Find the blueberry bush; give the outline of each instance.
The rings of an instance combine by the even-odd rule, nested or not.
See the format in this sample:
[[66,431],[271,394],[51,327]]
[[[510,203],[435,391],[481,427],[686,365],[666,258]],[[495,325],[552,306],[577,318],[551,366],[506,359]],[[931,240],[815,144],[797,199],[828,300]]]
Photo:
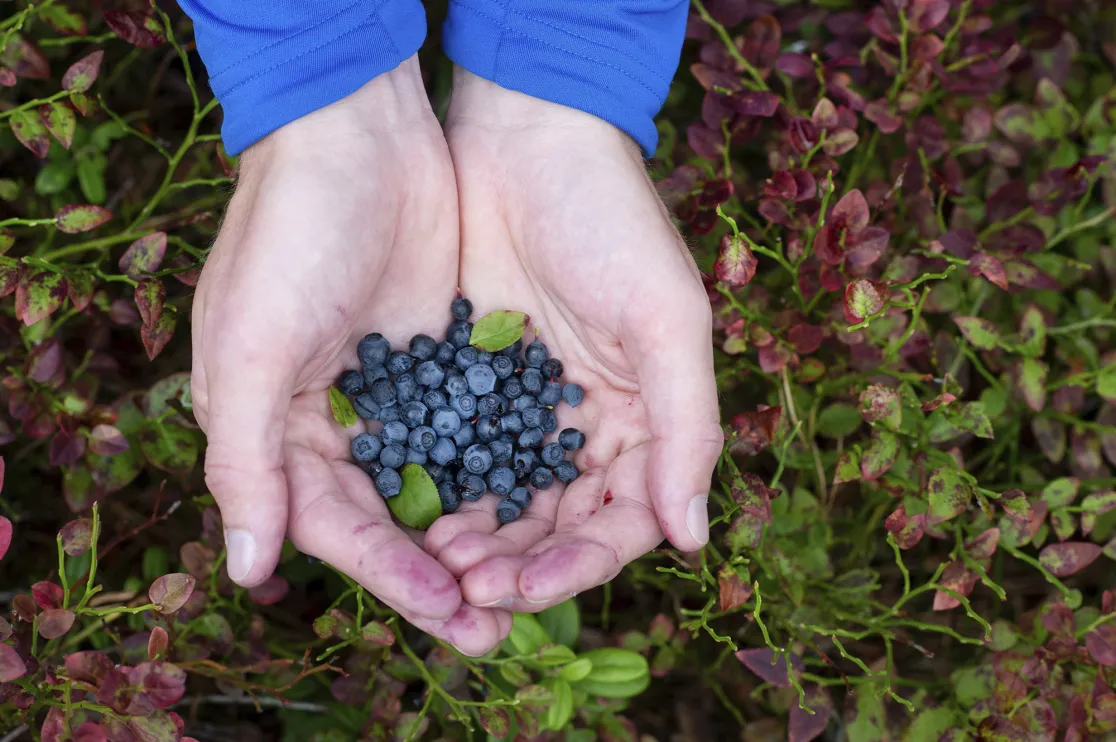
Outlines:
[[[410,628],[343,575],[287,549],[276,576],[252,591],[235,588],[224,571],[220,519],[199,471],[205,443],[190,412],[188,321],[190,296],[236,172],[220,145],[218,108],[207,88],[186,17],[170,3],[15,0],[0,11],[0,396],[0,740],[50,741],[543,739],[573,742],[725,739],[871,741],[1116,740],[1116,368],[1116,9],[1104,0],[693,0],[682,64],[662,116],[652,175],[707,276],[726,440],[711,493],[712,541],[700,554],[658,550],[631,565],[616,581],[536,616],[517,615],[511,637],[487,657],[468,658]],[[423,54],[435,110],[444,110],[450,71],[432,38]]]

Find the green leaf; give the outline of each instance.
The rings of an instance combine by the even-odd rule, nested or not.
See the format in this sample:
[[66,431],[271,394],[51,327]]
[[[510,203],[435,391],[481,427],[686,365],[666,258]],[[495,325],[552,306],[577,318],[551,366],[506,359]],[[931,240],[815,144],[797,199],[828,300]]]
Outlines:
[[72,144],[76,127],[76,116],[70,107],[58,102],[52,102],[40,106],[38,110],[42,122],[49,132],[67,151]]
[[565,665],[577,658],[570,648],[561,644],[549,643],[543,645],[536,654],[537,660],[540,665],[547,666],[554,666]]
[[1068,506],[1075,500],[1079,489],[1079,480],[1071,477],[1062,477],[1049,482],[1042,492],[1041,499],[1046,502],[1051,510]]
[[859,452],[853,449],[850,449],[843,452],[838,459],[833,482],[834,485],[858,480],[860,477],[860,459]]
[[470,339],[470,344],[484,351],[495,352],[511,346],[521,337],[530,320],[528,316],[521,312],[506,310],[499,310],[490,313],[481,318],[474,324]]
[[505,652],[512,655],[531,655],[537,652],[543,645],[553,643],[553,639],[533,615],[520,613],[514,613],[513,618],[513,627],[504,645]]
[[862,421],[861,415],[854,405],[843,403],[835,403],[825,408],[820,414],[817,421],[817,431],[821,434],[833,438],[847,436],[854,432],[860,425]]
[[36,175],[34,183],[35,192],[41,195],[55,195],[65,190],[74,177],[75,169],[73,161],[69,159],[59,159],[48,162]]
[[989,439],[994,438],[994,433],[988,416],[985,411],[984,403],[978,401],[958,405],[955,413],[962,429],[970,432],[979,437]]
[[73,36],[81,36],[87,34],[87,24],[82,16],[67,8],[57,5],[42,8],[39,12],[40,16],[44,21],[58,32]]
[[546,632],[555,642],[573,648],[580,634],[580,612],[576,601],[572,598],[537,614],[537,620]]
[[1023,315],[1021,322],[1019,334],[1020,344],[1017,349],[1022,355],[1032,358],[1038,358],[1042,356],[1045,350],[1046,340],[1046,325],[1041,312],[1034,304],[1028,306]]
[[554,701],[547,710],[545,721],[546,728],[560,732],[569,722],[573,712],[573,698],[571,686],[564,679],[552,679],[548,684],[555,696]]
[[934,472],[928,482],[927,488],[929,495],[929,517],[928,524],[933,525],[949,520],[964,512],[968,506],[972,496],[972,491],[969,483],[962,478],[961,474],[957,469],[949,468],[938,468]]
[[886,721],[882,699],[877,697],[874,687],[870,685],[859,685],[856,691],[856,717],[846,728],[847,742],[877,742],[885,738],[884,730],[886,726]]
[[1045,406],[1047,393],[1046,388],[1046,383],[1048,371],[1048,366],[1044,363],[1031,358],[1024,358],[1020,367],[1018,383],[1027,405],[1036,412],[1041,412]]
[[89,231],[113,219],[113,212],[103,207],[95,205],[72,205],[63,206],[56,214],[55,218],[58,229],[65,233],[71,234]]
[[862,455],[860,465],[862,478],[873,482],[888,471],[894,464],[900,452],[900,442],[898,436],[886,430],[876,429],[873,433],[872,441]]
[[196,464],[199,451],[198,440],[194,432],[178,425],[163,423],[154,423],[143,430],[140,435],[140,449],[153,466],[176,476],[186,476],[191,472]]
[[1109,364],[1098,374],[1096,382],[1096,390],[1098,394],[1108,402],[1116,404],[1116,365]]
[[329,398],[330,406],[334,419],[343,427],[350,427],[358,422],[358,417],[351,403],[345,395],[335,387],[331,386],[329,390]]
[[937,742],[942,734],[957,724],[954,713],[948,708],[941,707],[921,712],[908,729],[902,742]]
[[498,707],[486,707],[482,706],[478,710],[481,725],[488,734],[498,739],[505,737],[509,733],[510,723],[509,714],[505,709]]
[[646,659],[641,655],[628,650],[615,648],[601,648],[585,653],[580,656],[591,661],[593,666],[591,672],[576,684],[578,688],[592,695],[608,698],[629,698],[641,694],[650,683],[650,670]]
[[107,195],[104,177],[104,172],[107,165],[107,159],[99,153],[88,157],[82,157],[77,160],[77,177],[82,193],[89,202],[95,204],[102,204],[105,200]]
[[11,113],[9,121],[9,125],[17,140],[39,158],[46,158],[50,148],[50,135],[40,118],[37,111],[22,110]]
[[426,530],[442,513],[441,501],[433,481],[423,467],[414,463],[409,463],[401,470],[402,488],[400,494],[387,500],[389,507],[394,515],[405,525],[420,530]]
[[592,669],[592,661],[587,658],[581,657],[570,663],[564,667],[559,671],[559,677],[569,682],[574,683],[587,677]]
[[993,350],[999,342],[999,331],[993,323],[983,318],[966,316],[953,318],[967,341],[976,348],[983,350]]

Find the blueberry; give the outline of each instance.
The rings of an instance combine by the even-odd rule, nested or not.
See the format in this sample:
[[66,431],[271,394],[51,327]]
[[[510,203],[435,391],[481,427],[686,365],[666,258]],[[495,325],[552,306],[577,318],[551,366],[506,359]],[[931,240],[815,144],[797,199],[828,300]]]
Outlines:
[[365,463],[377,460],[382,448],[382,443],[375,435],[368,433],[362,433],[351,441],[351,452],[355,460],[359,462]]
[[506,414],[500,418],[500,424],[503,432],[511,434],[518,434],[523,432],[526,427],[521,412],[514,411]]
[[458,449],[462,449],[466,448],[476,440],[475,430],[472,424],[467,422],[462,422],[459,430],[451,436]]
[[387,370],[393,374],[403,374],[410,370],[414,364],[414,357],[403,351],[393,351],[388,358],[386,365]]
[[552,407],[558,404],[561,400],[562,385],[558,382],[554,381],[547,381],[544,386],[543,391],[538,396],[538,402],[541,406]]
[[447,374],[444,384],[444,389],[451,397],[463,394],[468,392],[468,383],[463,375],[455,371],[453,374]]
[[564,367],[561,361],[557,359],[551,358],[544,362],[540,368],[540,370],[545,378],[553,380],[560,378],[564,372]]
[[459,486],[463,486],[467,478],[472,475],[467,470],[462,467],[456,473],[454,480]]
[[380,364],[376,366],[364,366],[362,372],[363,383],[366,388],[370,388],[376,381],[388,378],[388,373],[386,368]]
[[448,479],[447,471],[445,467],[436,463],[428,461],[428,462],[422,466],[427,473],[436,484]]
[[354,409],[360,418],[367,419],[375,419],[380,412],[380,406],[371,393],[365,392],[356,397],[353,401]]
[[[478,363],[466,369],[465,376],[467,382],[471,393],[479,397],[493,392],[496,384],[497,378],[495,373],[492,367]],[[463,348],[459,353],[464,352]]]
[[494,354],[488,351],[482,350],[478,350],[477,361],[479,364],[486,365],[490,366],[493,360]]
[[446,335],[447,341],[457,349],[463,348],[469,345],[473,326],[472,323],[465,320],[458,320],[450,324],[447,329]]
[[424,465],[428,463],[428,456],[427,452],[408,447],[406,450],[406,463],[413,463],[421,465]]
[[525,509],[530,506],[532,499],[531,493],[525,487],[517,487],[509,494],[508,498],[522,509]]
[[543,342],[536,339],[528,345],[524,353],[526,365],[531,368],[539,368],[548,359],[549,355],[548,348]]
[[492,358],[491,366],[497,377],[502,380],[510,378],[514,372],[516,363],[513,358],[507,356],[497,355]]
[[542,415],[544,408],[534,407],[521,411],[520,413],[525,427],[542,427]]
[[455,320],[467,320],[472,313],[473,307],[472,302],[462,296],[454,299],[451,305],[451,314]]
[[435,463],[440,465],[445,466],[454,460],[457,455],[457,450],[452,440],[443,437],[438,439],[428,453],[428,458]]
[[530,395],[537,396],[542,392],[544,381],[542,373],[536,368],[528,368],[523,371],[520,377],[525,393]]
[[429,417],[429,412],[428,408],[423,402],[417,401],[411,401],[402,406],[401,411],[401,419],[409,428],[417,428],[426,424]]
[[445,394],[439,391],[434,390],[430,390],[424,393],[422,400],[423,404],[430,410],[434,410],[448,405],[448,400]]
[[585,393],[583,387],[577,384],[571,383],[563,385],[562,392],[562,399],[571,407],[577,407],[584,399]]
[[452,436],[462,427],[461,419],[457,412],[449,407],[442,407],[434,410],[432,415],[431,426],[439,436],[447,437]]
[[410,340],[409,347],[410,355],[420,361],[426,361],[431,359],[435,356],[437,349],[437,342],[432,338],[423,334],[417,334]]
[[522,412],[528,409],[537,408],[539,405],[537,398],[526,394],[517,398],[513,402],[513,409],[516,411]]
[[531,472],[530,479],[530,484],[538,490],[545,490],[552,486],[554,479],[553,473],[550,469],[543,467],[538,467]]
[[354,397],[362,393],[364,388],[364,380],[361,373],[353,370],[347,370],[339,378],[337,382],[337,386],[340,391],[347,396]]
[[398,472],[391,468],[385,468],[376,476],[375,481],[376,488],[382,497],[386,499],[396,496],[401,492],[402,486],[402,479]]
[[575,465],[569,461],[564,461],[554,468],[554,473],[557,478],[564,483],[568,483],[576,479],[579,473]]
[[480,442],[485,443],[489,443],[499,438],[502,432],[498,418],[494,416],[479,418],[476,424],[476,435]]
[[370,386],[370,392],[373,398],[381,407],[394,405],[397,399],[397,391],[395,386],[389,379],[380,379]]
[[443,514],[450,514],[454,512],[458,509],[460,503],[457,488],[452,482],[446,481],[438,482],[437,489],[441,502]]
[[455,356],[455,365],[460,369],[464,371],[476,364],[478,352],[477,349],[471,346],[467,346],[458,350]]
[[540,427],[544,433],[552,433],[556,431],[558,427],[557,415],[552,409],[542,408],[540,415]]
[[403,445],[407,443],[409,432],[407,425],[401,421],[394,421],[384,425],[380,435],[382,441],[386,444],[398,444]]
[[358,345],[357,354],[362,366],[371,366],[384,365],[391,350],[390,344],[380,333],[371,333],[362,338]]
[[381,408],[375,419],[376,419],[385,424],[398,421],[401,419],[400,406],[394,405],[383,407]]
[[538,455],[532,449],[521,449],[514,454],[513,464],[514,470],[517,476],[526,476],[530,474],[538,464]]
[[406,449],[397,443],[391,443],[383,448],[380,454],[380,463],[387,469],[397,469],[403,466],[406,462]]
[[521,512],[520,506],[510,499],[502,499],[497,506],[497,518],[500,524],[507,524],[513,522],[520,516]]
[[475,396],[469,393],[451,397],[450,402],[450,407],[454,409],[462,419],[472,419],[476,414],[477,404],[477,400]]
[[456,352],[456,348],[446,340],[438,344],[436,354],[434,360],[443,366],[445,366],[453,364]]
[[365,472],[369,474],[374,480],[384,468],[377,458],[375,461],[360,464]]
[[441,365],[435,360],[425,360],[417,366],[414,375],[417,382],[422,386],[431,389],[436,389],[441,386],[445,378],[445,372]]
[[412,373],[405,373],[398,376],[395,381],[396,390],[398,402],[401,404],[420,400],[423,392]]
[[566,453],[562,446],[556,442],[552,442],[545,445],[541,451],[541,457],[542,461],[546,466],[553,467],[557,466],[564,458]]
[[559,433],[558,440],[559,444],[567,451],[572,451],[580,449],[585,445],[586,439],[585,435],[580,431],[574,428],[566,428]]
[[413,428],[407,437],[409,447],[418,451],[427,452],[434,446],[437,440],[437,434],[431,427],[425,426]]
[[518,446],[522,449],[526,449],[535,448],[541,446],[543,439],[543,434],[540,428],[528,428],[520,434],[518,441]]
[[505,356],[513,359],[518,359],[523,347],[523,343],[522,339],[518,339],[512,345],[497,352],[496,355],[501,356]]
[[515,475],[511,469],[507,467],[496,467],[489,472],[486,479],[488,488],[496,494],[502,497],[508,495],[515,486]]
[[483,474],[489,470],[493,463],[493,457],[488,447],[483,444],[474,444],[465,451],[463,458],[463,463],[465,467],[470,473],[477,474]]
[[513,377],[506,380],[502,386],[501,392],[506,398],[513,400],[521,396],[525,390],[521,380]]
[[497,415],[502,413],[506,408],[506,401],[501,395],[494,393],[489,393],[478,399],[477,410],[478,415]]
[[474,502],[480,499],[485,493],[488,488],[484,479],[479,475],[466,473],[459,484],[461,499],[470,502]]
[[493,462],[499,464],[511,461],[514,453],[514,446],[511,437],[505,435],[491,442],[488,446],[491,453]]

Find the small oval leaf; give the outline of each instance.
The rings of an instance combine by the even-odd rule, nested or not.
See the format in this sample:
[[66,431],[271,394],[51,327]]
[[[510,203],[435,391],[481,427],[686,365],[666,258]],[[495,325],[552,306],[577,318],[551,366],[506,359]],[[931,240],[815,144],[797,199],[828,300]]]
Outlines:
[[75,614],[67,609],[56,608],[45,610],[38,618],[38,629],[41,636],[48,640],[58,638],[66,634],[72,627],[75,621]]
[[62,81],[63,88],[72,93],[82,93],[88,90],[96,79],[99,73],[104,54],[103,50],[98,50],[84,57],[71,65],[63,76]]
[[113,217],[113,212],[102,206],[87,204],[81,205],[71,204],[63,207],[56,213],[55,218],[58,229],[63,232],[73,234],[89,231],[110,221]]
[[507,310],[499,310],[490,313],[481,318],[474,324],[470,339],[470,344],[484,351],[495,352],[510,346],[519,340],[528,324],[530,319],[525,313]]
[[145,273],[153,273],[158,269],[165,255],[167,244],[167,235],[163,232],[154,232],[136,240],[131,244],[121,257],[118,264],[121,271],[133,279],[138,279]]
[[46,158],[50,148],[50,139],[48,130],[43,124],[37,111],[22,110],[12,113],[9,122],[10,127],[17,140],[25,147],[40,158]]
[[26,665],[14,648],[6,644],[0,644],[0,682],[10,682],[23,676],[27,671]]
[[407,526],[420,530],[426,530],[442,514],[442,505],[434,482],[422,466],[411,462],[401,470],[402,488],[400,494],[387,500],[390,509],[398,520]]
[[189,574],[181,573],[172,573],[156,579],[149,588],[148,595],[151,602],[155,604],[161,613],[173,613],[183,606],[194,590],[195,578]]
[[343,393],[335,387],[331,386],[329,390],[329,399],[331,411],[334,418],[342,427],[350,427],[358,422],[358,418],[354,409],[351,403]]
[[1102,548],[1096,544],[1084,542],[1067,542],[1048,545],[1039,554],[1039,562],[1054,575],[1058,577],[1067,577],[1085,568],[1099,557],[1102,552]]

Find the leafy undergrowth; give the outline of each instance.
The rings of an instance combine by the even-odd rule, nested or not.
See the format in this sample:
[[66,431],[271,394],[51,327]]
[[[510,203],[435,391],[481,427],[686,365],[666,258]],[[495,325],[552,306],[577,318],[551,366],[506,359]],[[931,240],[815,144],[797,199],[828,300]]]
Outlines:
[[[1116,9],[1111,4],[973,0],[694,1],[682,66],[663,114],[654,177],[708,275],[727,440],[712,492],[713,541],[701,555],[658,551],[631,565],[617,581],[537,617],[518,616],[511,639],[489,657],[468,659],[410,629],[347,578],[288,549],[276,577],[250,592],[234,588],[224,571],[220,520],[198,470],[204,442],[191,415],[185,318],[236,165],[220,150],[217,115],[192,45],[189,23],[176,9],[93,10],[79,1],[14,2],[0,22],[0,340],[4,357],[0,523],[0,739],[83,740],[267,739],[337,741],[498,738],[570,740],[702,739],[904,741],[1109,739],[1116,736],[1116,599],[1110,577],[1116,553],[1116,168]],[[441,105],[449,73],[430,43],[430,88]]]

